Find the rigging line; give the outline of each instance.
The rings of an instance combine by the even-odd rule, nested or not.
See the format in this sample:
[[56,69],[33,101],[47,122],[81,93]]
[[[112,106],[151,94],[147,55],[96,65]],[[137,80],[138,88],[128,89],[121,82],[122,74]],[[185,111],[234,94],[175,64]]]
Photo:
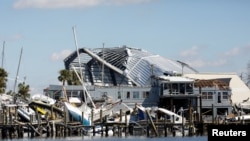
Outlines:
[[14,85],[14,89],[13,91],[15,94],[16,83],[17,85],[17,79],[19,71],[20,65],[22,54],[23,48],[21,48],[21,51],[19,61],[18,67],[17,71]]

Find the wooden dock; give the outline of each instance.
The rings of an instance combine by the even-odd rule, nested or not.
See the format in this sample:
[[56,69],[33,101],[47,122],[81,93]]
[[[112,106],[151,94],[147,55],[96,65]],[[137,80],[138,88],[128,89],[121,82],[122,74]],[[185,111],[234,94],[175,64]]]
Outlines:
[[[114,122],[105,120],[105,117],[100,121],[94,123],[90,126],[84,126],[79,122],[77,122],[65,116],[63,118],[51,119],[42,119],[37,115],[36,119],[29,122],[20,121],[15,109],[5,109],[0,111],[0,138],[5,139],[22,138],[26,137],[30,138],[41,137],[56,137],[79,136],[105,136],[103,137],[112,136],[139,136],[156,137],[179,136],[192,136],[196,135],[201,136],[206,135],[206,130],[207,125],[216,124],[250,124],[244,121],[226,122],[221,122],[214,120],[210,123],[205,123],[198,120],[190,121],[186,121],[180,124],[173,123],[175,122],[164,119],[156,119],[149,118],[146,120],[135,122],[127,122],[129,121],[122,122],[122,120]],[[67,115],[64,113],[59,113],[62,115]],[[122,116],[120,114],[120,119]]]

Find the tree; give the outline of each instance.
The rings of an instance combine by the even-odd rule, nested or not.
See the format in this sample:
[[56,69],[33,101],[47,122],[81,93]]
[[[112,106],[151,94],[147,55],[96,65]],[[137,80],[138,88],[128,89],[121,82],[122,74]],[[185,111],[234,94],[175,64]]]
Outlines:
[[69,81],[71,78],[71,72],[69,70],[65,69],[59,71],[60,75],[59,74],[58,79],[61,83],[62,81],[63,86],[65,86],[65,83]]
[[76,74],[74,71],[70,71],[70,70],[63,69],[62,71],[61,69],[59,73],[61,74],[58,76],[58,80],[63,83],[63,86],[65,86],[66,81],[68,85],[80,85],[81,83],[78,78],[78,77],[76,76],[80,74],[79,73],[78,71],[77,73],[79,74]]
[[8,75],[6,71],[2,68],[0,68],[0,94],[3,93],[5,93],[6,88],[7,84],[6,85],[8,78],[7,80]]
[[[78,79],[78,76],[80,76],[79,72],[77,72],[75,73],[74,71],[70,71],[71,74],[71,79],[68,81],[69,82],[69,85],[81,85],[81,83],[80,80]],[[78,73],[76,74],[76,73]],[[77,76],[77,75],[79,75]]]
[[21,82],[23,83],[19,83],[18,86],[18,93],[21,97],[21,98],[25,99],[29,97],[30,97],[29,90],[30,92],[30,88],[29,85],[26,85],[25,82]]

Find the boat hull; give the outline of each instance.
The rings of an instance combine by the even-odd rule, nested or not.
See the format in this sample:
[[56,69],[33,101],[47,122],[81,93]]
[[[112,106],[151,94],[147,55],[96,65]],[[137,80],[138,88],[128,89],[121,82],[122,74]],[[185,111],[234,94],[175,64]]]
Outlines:
[[84,125],[86,126],[90,126],[91,124],[91,120],[89,120],[88,115],[88,113],[81,112],[77,107],[75,107],[69,103],[65,102],[65,105],[69,113],[75,120],[80,122]]

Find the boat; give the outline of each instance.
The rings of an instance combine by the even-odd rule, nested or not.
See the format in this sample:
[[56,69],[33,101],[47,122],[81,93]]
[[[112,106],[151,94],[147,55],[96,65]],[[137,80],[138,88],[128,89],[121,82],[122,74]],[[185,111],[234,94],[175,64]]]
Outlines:
[[139,120],[146,120],[147,116],[148,116],[146,112],[147,110],[149,113],[149,115],[153,118],[155,118],[157,113],[158,112],[160,112],[165,115],[163,117],[170,121],[171,122],[178,124],[181,124],[186,121],[185,120],[182,116],[175,113],[164,108],[158,107],[154,106],[156,107],[144,107],[140,105],[136,105],[137,109],[138,107],[138,112]]
[[0,109],[1,109],[3,105],[5,105],[13,103],[13,96],[6,94],[0,94],[0,104],[1,102]]
[[242,116],[238,116],[234,117],[235,121],[239,120],[242,121],[250,121],[250,115],[240,115]]
[[[71,115],[75,120],[80,121],[83,125],[88,126],[92,125],[91,124],[91,121],[95,122],[97,121],[101,121],[101,119],[102,118],[106,116],[117,113],[121,108],[120,107],[118,111],[118,108],[122,101],[119,99],[113,103],[109,103],[105,102],[99,107],[96,107],[95,103],[93,102],[92,98],[89,93],[86,87],[86,83],[83,82],[82,73],[80,76],[79,74],[74,66],[72,68],[81,84],[83,92],[84,92],[84,97],[85,101],[83,103],[81,100],[82,104],[82,105],[78,107],[72,105],[69,101],[70,100],[74,101],[78,98],[69,99],[68,100],[67,95],[65,87],[63,85],[63,97],[65,98],[66,102],[64,102],[65,106]],[[78,49],[77,42],[76,42],[75,42],[77,50],[77,55],[79,55],[79,51]],[[75,41],[76,41],[75,28],[73,28],[74,35]],[[89,107],[86,103],[89,101],[92,107]],[[126,109],[127,108],[124,103],[122,108]],[[77,65],[81,66],[80,61],[80,57],[79,59],[79,64]],[[101,116],[101,113],[99,112],[102,112],[102,117]],[[76,100],[78,101],[80,99]]]
[[247,99],[242,101],[241,103],[235,104],[235,106],[234,107],[237,112],[240,112],[238,111],[245,113],[243,114],[247,114],[250,113],[250,102],[248,97]]
[[36,113],[33,109],[28,106],[27,106],[21,105],[23,106],[19,106],[17,110],[19,116],[23,119],[25,120],[23,121],[26,121],[31,122],[29,121],[33,122],[36,121]]
[[47,96],[40,94],[36,94],[32,96],[31,95],[31,100],[34,101],[39,101],[47,104],[52,105],[56,103],[56,100],[48,96]]
[[86,126],[90,126],[91,125],[91,121],[89,116],[89,112],[84,112],[79,109],[80,108],[75,107],[69,103],[68,102],[64,102],[65,107],[73,118],[74,119],[77,121],[81,122],[82,124],[82,125]]
[[154,118],[155,118],[155,113],[154,108],[150,107],[152,108],[148,107],[146,108],[140,105],[136,105],[137,110],[138,108],[138,114],[137,112],[138,116],[137,120],[147,120],[148,116],[146,111],[150,112],[150,116]]
[[[69,113],[75,120],[80,122],[84,125],[86,126],[90,126],[91,125],[91,121],[96,122],[101,121],[101,119],[107,116],[108,116],[110,120],[112,117],[113,121],[112,119],[113,122],[120,121],[118,117],[119,117],[120,111],[124,112],[122,113],[122,117],[123,115],[122,121],[125,122],[125,115],[127,115],[131,112],[132,112],[132,108],[130,108],[120,100],[117,101],[113,103],[104,104],[101,106],[97,108],[92,108],[90,107],[84,103],[82,103],[82,105],[78,107],[68,102],[64,102],[65,106],[65,107],[69,112]],[[127,118],[127,122],[129,119],[130,118]],[[93,115],[93,116],[91,115],[92,113]],[[108,121],[111,122],[111,121],[112,120]],[[101,116],[102,113],[102,118]],[[128,117],[130,116],[126,116]],[[91,119],[92,118],[94,119]]]
[[168,118],[172,121],[174,122],[172,123],[181,124],[186,121],[184,119],[182,116],[181,116],[173,112],[163,108],[158,108],[157,110],[165,114],[165,116],[166,114]]
[[[93,110],[94,114],[93,119],[94,117],[93,121],[95,122],[100,121],[100,112],[102,109],[102,115],[103,117],[108,116],[114,119],[113,121],[117,121],[115,120],[118,119],[113,117],[119,117],[120,114],[122,114],[122,116],[126,115],[132,112],[133,109],[129,107],[124,103],[123,104],[122,100],[118,100],[112,103],[106,103],[105,105],[105,103],[100,107]],[[121,112],[123,113],[120,113]]]
[[[151,107],[144,107],[140,105],[136,105],[137,109],[138,107],[137,114],[138,118],[130,118],[135,120],[134,121],[130,120],[130,123],[135,123],[140,126],[140,124],[139,123],[149,119],[154,128],[154,123],[152,120],[152,119],[159,118],[164,119],[164,118],[173,124],[173,130],[175,131],[175,135],[178,136],[184,136],[188,135],[190,129],[182,125],[184,125],[186,121],[185,118],[178,114],[168,110],[167,109],[155,106]],[[156,116],[159,112],[160,113],[161,117],[156,117]],[[193,126],[193,131],[195,131],[195,129]],[[155,128],[156,132],[158,131]]]
[[37,106],[36,108],[35,106],[35,110],[37,110],[40,114],[45,115],[47,114],[47,111],[46,110],[42,108]]
[[64,103],[62,102],[58,102],[52,105],[53,104],[50,104],[43,102],[39,100],[35,100],[31,101],[28,105],[30,105],[28,106],[39,113],[37,114],[40,114],[42,118],[44,118],[55,119],[55,118],[59,119],[64,117]]
[[249,122],[250,120],[250,114],[246,114],[242,115],[238,115],[226,118],[227,121],[232,122],[242,121],[246,121]]

